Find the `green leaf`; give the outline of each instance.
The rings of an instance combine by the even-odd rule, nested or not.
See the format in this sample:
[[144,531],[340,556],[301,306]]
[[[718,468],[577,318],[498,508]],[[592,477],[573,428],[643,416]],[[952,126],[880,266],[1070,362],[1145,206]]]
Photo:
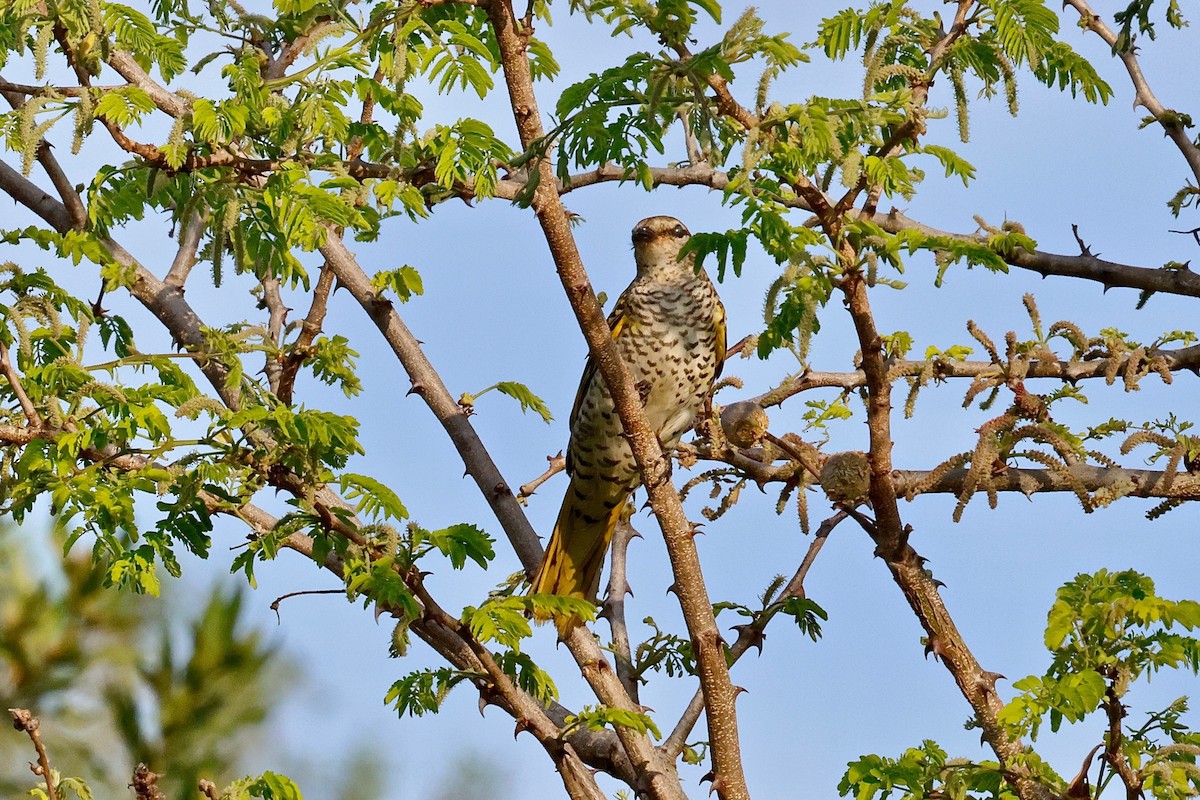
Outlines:
[[358,501],[356,508],[359,512],[375,518],[390,518],[400,522],[408,518],[408,511],[395,492],[379,481],[366,475],[343,473],[338,479],[340,491],[347,500]]
[[136,125],[144,115],[154,110],[155,104],[146,91],[134,86],[127,86],[104,92],[96,104],[96,115],[105,117],[120,127],[128,127]]
[[300,790],[290,778],[270,771],[263,773],[249,788],[249,796],[262,798],[266,800],[303,800]]
[[400,716],[423,716],[427,713],[437,713],[448,692],[469,676],[465,673],[456,672],[448,668],[422,670],[412,673],[395,682],[385,697],[385,704],[394,705]]
[[647,714],[624,709],[619,709],[603,706],[586,706],[576,714],[567,716],[564,722],[564,733],[578,727],[585,727],[591,730],[600,730],[606,727],[625,727],[640,733],[653,735],[657,739],[661,739],[661,733],[651,717]]
[[501,393],[517,400],[523,413],[531,410],[540,416],[547,424],[553,420],[553,416],[543,401],[529,390],[524,384],[510,381],[497,382],[494,388]]
[[385,290],[391,290],[401,302],[407,302],[415,295],[423,295],[423,283],[419,273],[412,267],[406,265],[396,269],[377,272],[372,278],[371,284],[377,293],[382,295]]
[[414,547],[428,542],[449,558],[454,569],[463,569],[468,558],[486,570],[490,561],[495,558],[494,541],[487,533],[471,524],[461,523],[443,529],[432,531],[417,529],[414,535]]

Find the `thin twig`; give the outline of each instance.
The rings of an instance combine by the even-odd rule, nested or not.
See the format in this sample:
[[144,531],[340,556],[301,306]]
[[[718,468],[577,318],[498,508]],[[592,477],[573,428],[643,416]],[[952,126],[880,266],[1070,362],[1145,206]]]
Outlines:
[[552,477],[565,469],[566,460],[561,450],[557,455],[546,457],[549,465],[546,471],[534,479],[520,486],[517,496],[518,501],[523,505],[527,505],[528,498],[532,496],[539,487]]
[[268,275],[261,279],[262,297],[260,307],[264,306],[268,311],[268,337],[274,347],[273,351],[268,351],[265,355],[264,373],[266,374],[271,391],[278,396],[281,384],[282,368],[280,349],[287,316],[290,309],[284,304],[280,290],[280,281],[277,277]]
[[276,613],[277,618],[277,622],[281,622],[281,617],[279,611],[280,604],[283,600],[298,596],[317,595],[331,595],[335,594],[346,595],[346,589],[315,589],[313,590],[300,590],[286,593],[278,597],[270,604],[269,608]]
[[300,330],[294,342],[289,345],[283,359],[275,392],[281,401],[289,405],[292,401],[295,382],[299,369],[312,353],[312,345],[322,329],[327,310],[329,296],[336,282],[336,276],[327,263],[322,265],[318,280],[313,291],[313,295],[309,310],[301,325]]
[[640,704],[638,678],[633,671],[631,647],[625,612],[625,597],[633,594],[627,579],[627,560],[628,546],[632,539],[642,536],[626,520],[616,526],[611,547],[611,563],[610,576],[602,611],[600,615],[608,621],[612,635],[612,646],[617,674],[631,700],[636,704]]
[[820,478],[820,470],[805,453],[783,438],[777,437],[768,432],[764,434],[764,438],[780,449],[791,458],[801,465],[807,471],[819,482]]
[[27,734],[34,746],[38,759],[38,763],[29,765],[34,774],[43,778],[45,782],[49,800],[59,800],[53,777],[53,773],[47,751],[40,734],[40,722],[28,709],[10,708],[9,712],[12,717],[14,728]]
[[167,275],[164,279],[165,285],[180,288],[184,286],[191,271],[197,261],[197,255],[200,243],[207,221],[207,215],[194,210],[181,222],[177,251]]
[[[804,596],[803,585],[807,575],[833,529],[848,516],[845,511],[839,511],[821,523],[800,565],[791,579],[782,590],[772,605],[779,607],[790,598]],[[660,747],[663,753],[672,760],[676,759],[684,749],[686,741],[704,709],[702,692],[697,691],[671,732]],[[765,638],[765,627],[775,615],[775,611],[763,614],[750,625],[742,627],[738,638],[729,649],[729,660],[731,667],[752,647],[758,647],[761,653],[762,642]]]

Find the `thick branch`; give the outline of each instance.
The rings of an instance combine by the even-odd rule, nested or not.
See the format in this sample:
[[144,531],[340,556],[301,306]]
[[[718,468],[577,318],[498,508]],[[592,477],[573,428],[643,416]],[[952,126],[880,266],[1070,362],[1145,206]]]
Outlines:
[[[889,561],[903,553],[907,536],[900,517],[892,480],[891,395],[892,384],[888,377],[888,365],[884,354],[882,338],[878,332],[868,300],[866,281],[858,271],[849,271],[841,284],[858,337],[867,392],[867,420],[869,439],[868,457],[871,467],[870,498],[876,517],[873,534],[879,555]],[[843,264],[853,264],[853,257],[843,257]]]
[[627,561],[628,547],[632,539],[641,535],[627,522],[623,522],[616,527],[611,545],[610,576],[602,611],[600,615],[608,621],[612,634],[612,646],[617,674],[629,697],[635,704],[639,704],[639,676],[635,674],[632,667],[631,648],[625,612],[625,597],[633,594],[627,579]]
[[469,420],[421,349],[420,344],[397,313],[391,301],[379,296],[367,275],[335,229],[329,226],[321,251],[331,272],[367,313],[392,349],[413,383],[409,393],[421,396],[443,426],[464,461],[468,473],[473,478],[503,527],[527,574],[535,573],[542,555],[540,541],[521,509],[514,495]]
[[197,260],[198,251],[208,217],[198,211],[191,211],[180,224],[180,228],[177,251],[164,281],[169,287],[183,288]]
[[[1146,291],[1200,297],[1200,274],[1184,269],[1147,268],[1122,264],[1105,260],[1086,252],[1073,256],[1018,249],[1012,252],[999,254],[1008,264],[1046,276],[1052,275],[1080,278],[1101,283],[1106,290],[1113,287],[1128,287]],[[931,236],[946,237],[980,244],[980,237],[952,233],[936,229],[911,219],[894,208],[888,213],[871,215],[870,220],[893,234],[902,230],[918,230]]]
[[[555,188],[551,166],[543,160],[534,165],[543,175],[530,202],[538,219],[568,299],[582,329],[590,351],[609,390],[643,478],[652,508],[662,528],[675,578],[674,589],[678,595],[697,658],[706,705],[714,768],[713,788],[723,800],[749,798],[740,755],[735,704],[736,692],[730,680],[723,645],[703,579],[692,528],[669,477],[669,460],[646,421],[637,390],[616,349],[579,254],[570,227],[570,221]],[[509,0],[492,0],[488,13],[494,28],[509,97],[524,148],[544,136],[523,39]],[[680,796],[678,782],[671,786],[665,772],[652,766],[664,759],[654,750],[644,763],[649,769],[650,788],[655,796]],[[627,729],[622,729],[622,740],[641,751],[646,743],[644,737],[632,737]],[[637,765],[640,759],[631,751],[631,757]],[[582,635],[577,627],[573,638]]]
[[[1166,471],[1157,470],[1117,468],[1084,464],[1071,464],[1054,471],[1042,468],[1010,467],[989,478],[991,488],[998,492],[1020,493],[1028,496],[1045,492],[1074,492],[1081,488],[1089,493],[1106,490],[1134,497],[1169,499],[1200,499],[1200,475],[1176,473],[1168,483]],[[792,460],[776,465],[762,462],[763,451],[758,449],[727,449],[717,452],[703,446],[692,446],[692,450],[698,458],[717,460],[733,466],[760,485],[794,479],[796,467]],[[892,474],[892,481],[897,498],[911,499],[924,494],[962,494],[968,469],[957,468],[946,471],[931,482],[932,471],[926,470],[895,469]]]
[[[418,342],[396,312],[391,302],[378,296],[365,273],[336,231],[329,227],[326,241],[321,250],[329,267],[340,282],[362,306],[389,344],[412,382],[412,391],[423,399],[447,432],[484,497],[496,515],[528,575],[535,573],[542,554],[540,542],[508,486],[465,414],[422,351]],[[619,680],[592,635],[578,626],[566,641],[584,676],[602,702],[613,707],[639,711],[624,693]],[[644,736],[619,727],[618,734],[639,777],[645,776],[655,750]],[[653,780],[669,783],[670,768],[653,771]],[[623,778],[636,785],[640,782],[627,775]],[[662,797],[682,797],[678,794],[662,793]]]
[[[803,392],[821,388],[856,389],[866,385],[866,374],[860,369],[852,372],[832,372],[806,371],[771,390],[750,400],[766,408],[780,404],[789,398]],[[888,360],[889,375],[893,378],[919,377],[931,368],[935,381],[956,378],[974,378],[1001,374],[1001,367],[990,361],[958,361],[946,359],[933,362],[901,360]],[[1107,379],[1113,358],[1101,358],[1084,361],[1052,361],[1034,360],[1029,363],[1026,379],[1039,378],[1054,379],[1073,384],[1081,380],[1096,379]],[[1162,358],[1165,369],[1172,372],[1189,371],[1200,373],[1200,345],[1186,348],[1149,351],[1147,358]],[[1132,361],[1132,353],[1125,353],[1116,357],[1119,375]]]
[[996,673],[983,670],[955,625],[937,590],[936,583],[925,568],[923,559],[910,546],[906,546],[901,557],[887,560],[888,568],[927,634],[927,652],[939,659],[951,674],[973,710],[984,740],[990,745],[1022,800],[1050,800],[1052,795],[1048,788],[1017,767],[1013,762],[1026,751],[1021,740],[1011,738],[1006,727],[997,718],[1004,704],[995,691]]
[[9,348],[0,340],[0,373],[8,382],[12,391],[23,411],[31,427],[38,428],[42,425],[42,421],[36,409],[25,390],[15,366],[12,362]]

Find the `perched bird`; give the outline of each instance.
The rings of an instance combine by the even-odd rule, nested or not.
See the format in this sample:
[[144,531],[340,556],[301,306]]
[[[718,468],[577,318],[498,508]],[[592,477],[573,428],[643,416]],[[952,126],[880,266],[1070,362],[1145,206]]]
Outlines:
[[[632,234],[637,276],[618,299],[608,321],[617,349],[627,366],[640,395],[648,422],[668,454],[690,427],[721,370],[726,347],[725,311],[712,283],[703,270],[697,270],[693,254],[679,255],[691,235],[683,224],[670,216],[654,216],[637,223]],[[641,479],[607,387],[593,358],[588,359],[572,411],[565,468],[571,479],[546,552],[532,585],[532,592],[596,599],[603,562],[614,531]],[[569,628],[572,621],[559,620],[560,633]]]

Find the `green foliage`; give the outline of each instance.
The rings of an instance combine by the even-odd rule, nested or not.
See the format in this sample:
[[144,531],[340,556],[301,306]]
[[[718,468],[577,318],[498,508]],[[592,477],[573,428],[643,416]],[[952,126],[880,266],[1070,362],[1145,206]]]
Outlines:
[[606,727],[624,727],[640,733],[651,735],[661,740],[661,734],[654,722],[648,714],[634,711],[603,706],[585,706],[576,714],[567,716],[563,729],[565,735],[578,728],[585,728],[591,730],[600,730]]
[[304,800],[300,791],[291,778],[269,771],[256,778],[247,778],[233,783],[222,791],[222,797],[231,800],[249,800],[253,798],[260,798],[264,800]]
[[[115,243],[159,225],[182,243],[200,237],[188,295],[178,283],[192,263],[184,251],[161,297],[192,300],[202,272],[224,294],[255,286],[244,319],[233,304],[215,327],[192,326],[165,354],[139,351],[130,323],[36,271],[0,267],[0,335],[23,385],[0,380],[0,407],[17,436],[0,461],[0,511],[20,522],[45,507],[70,527],[63,545],[90,544],[94,582],[152,595],[186,563],[179,552],[210,556],[215,515],[240,516],[261,493],[281,490],[288,511],[273,528],[259,524],[232,564],[253,583],[255,567],[297,540],[310,545],[315,561],[340,568],[348,597],[396,618],[392,652],[404,656],[415,628],[432,619],[460,631],[522,689],[544,704],[558,697],[554,681],[522,649],[534,619],[596,619],[596,605],[578,598],[514,595],[519,578],[452,619],[433,606],[424,579],[436,566],[492,568],[496,541],[469,520],[430,530],[411,520],[400,491],[357,469],[365,451],[357,418],[293,399],[279,387],[300,366],[350,399],[361,392],[359,353],[325,321],[323,297],[307,317],[276,302],[310,301],[311,271],[330,235],[381,242],[392,216],[421,222],[450,199],[534,201],[546,158],[564,185],[619,176],[649,190],[664,182],[705,184],[742,215],[739,228],[695,234],[689,246],[699,263],[715,256],[718,280],[741,275],[758,247],[777,268],[764,301],[759,357],[786,349],[808,370],[810,340],[849,284],[900,289],[908,262],[933,256],[939,285],[952,265],[1006,272],[1010,262],[1038,245],[1019,223],[1007,222],[965,236],[885,229],[871,220],[883,203],[912,199],[931,176],[972,184],[975,166],[934,138],[951,103],[965,141],[972,103],[999,95],[1016,114],[1018,80],[1032,79],[1090,102],[1106,103],[1114,91],[1063,38],[1057,12],[1044,0],[976,0],[953,27],[937,11],[899,0],[831,12],[801,48],[749,9],[726,25],[718,0],[572,0],[568,8],[632,38],[629,55],[558,92],[552,129],[528,146],[467,113],[493,91],[502,58],[485,4],[380,1],[363,8],[312,0],[275,0],[271,16],[228,2],[151,1],[148,14],[120,3],[14,1],[0,7],[0,67],[30,88],[0,119],[0,136],[30,176],[62,119],[72,119],[75,153],[98,131],[127,153],[81,179],[86,218],[3,232],[6,245],[30,245],[86,269],[107,292],[145,296],[152,277]],[[1119,702],[1134,679],[1166,667],[1200,668],[1197,641],[1182,632],[1200,624],[1200,605],[1163,600],[1135,573],[1097,573],[1063,587],[1046,634],[1055,661],[1045,675],[1023,679],[1002,718],[1014,730],[1035,736],[1045,716],[1053,730]],[[239,707],[248,719],[221,715],[218,693],[241,698],[271,654],[252,637],[236,635],[237,596],[215,594],[193,631],[188,655],[166,638],[157,658],[140,658],[138,687],[151,682],[162,705],[160,742],[140,729],[148,715],[131,688],[105,693],[132,751],[162,758],[195,724],[220,734],[250,726],[266,709],[251,697]],[[850,766],[839,791],[856,796],[1008,797],[1000,766],[955,760],[929,741],[895,759],[867,755]],[[1081,435],[1045,415],[1019,431],[1008,428],[989,440],[995,460],[1053,458],[1015,449],[1030,437],[1065,460],[1089,458],[1084,441],[1134,429],[1131,446],[1150,442],[1172,475],[1200,460],[1200,442],[1180,423],[1108,422]],[[1175,704],[1129,735],[1124,752],[1156,797],[1183,798],[1195,788],[1195,743]],[[1060,335],[1071,345],[1070,359],[1123,358],[1142,370],[1157,347],[1195,342],[1190,332],[1171,332],[1145,348],[1114,329],[1090,340],[1068,325],[1044,331],[1035,319],[1035,338],[999,348],[977,336],[997,370],[1014,370]],[[814,57],[861,61],[861,85],[847,96],[771,97],[779,75]],[[808,597],[779,598],[776,580],[757,606],[718,601],[758,643],[773,616],[783,613],[814,641],[828,616]],[[452,687],[491,678],[445,667],[417,671],[397,681],[385,699],[403,716],[437,712]],[[629,654],[633,678],[694,676],[698,670],[691,641],[647,621],[653,633]],[[1175,27],[1185,24],[1177,0],[1134,0],[1116,15],[1119,54],[1131,51],[1135,35],[1155,37],[1155,13]],[[381,311],[425,293],[422,275],[398,258],[370,279]],[[559,63],[528,23],[550,24],[548,3],[537,1],[517,24],[533,78],[555,78]],[[592,706],[567,719],[566,731],[620,726],[660,736],[649,715]],[[833,422],[851,417],[847,393],[802,405],[803,428],[827,439]],[[230,785],[226,798],[300,798],[291,780],[268,772]],[[459,400],[468,415],[493,388],[550,423],[548,406],[520,381],[502,381]],[[954,344],[925,351],[931,368],[913,380],[913,393],[972,350]],[[129,81],[106,90],[57,87],[47,76],[106,77],[115,70]],[[1031,752],[1010,760],[1062,794],[1061,780]],[[455,96],[454,115],[438,117],[418,100],[424,87]],[[65,606],[53,597],[42,610],[23,599],[16,618],[35,627]],[[886,359],[906,360],[916,347],[912,333],[882,336]],[[1167,204],[1176,215],[1195,206],[1200,190],[1188,183]],[[1086,396],[1071,386],[1044,396],[1045,406]],[[1151,122],[1188,129],[1188,115],[1172,112]],[[172,768],[191,783],[212,761]],[[191,319],[192,308],[175,301],[154,311]],[[20,652],[12,659],[27,682],[37,666]],[[707,757],[706,742],[683,750],[689,764]],[[802,499],[811,482],[799,473],[787,486]],[[127,77],[133,62],[164,85]],[[70,609],[109,634],[93,609]],[[65,655],[44,656],[77,680]],[[88,636],[73,627],[64,647]],[[207,752],[233,757],[206,738]],[[203,372],[212,395],[194,383]]]
[[415,295],[419,296],[424,293],[423,282],[418,272],[412,267],[406,265],[397,269],[378,272],[373,277],[371,283],[376,292],[380,294],[389,289],[403,302],[407,302]]
[[1200,604],[1192,600],[1172,601],[1156,596],[1153,580],[1130,570],[1115,572],[1101,570],[1092,575],[1081,575],[1060,588],[1049,614],[1045,637],[1046,646],[1055,656],[1048,674],[1058,676],[1081,673],[1089,669],[1104,673],[1123,670],[1128,672],[1127,681],[1134,681],[1147,672],[1155,672],[1165,667],[1189,669],[1194,673],[1200,670],[1200,640],[1175,632],[1177,627],[1187,631],[1200,626]]
[[[1114,19],[1120,26],[1116,40],[1113,45],[1113,54],[1120,54],[1126,52],[1133,46],[1134,38],[1133,28],[1136,22],[1138,32],[1146,35],[1153,41],[1156,37],[1155,23],[1149,15],[1156,0],[1132,0],[1126,8],[1114,13]],[[1177,0],[1166,0],[1165,18],[1170,27],[1181,28],[1188,24],[1183,15]]]
[[1152,580],[1131,570],[1116,572],[1101,570],[1091,575],[1080,575],[1059,589],[1049,613],[1044,642],[1054,657],[1044,676],[1030,676],[1013,684],[1021,692],[1005,708],[1000,717],[1007,724],[1035,738],[1042,718],[1049,715],[1052,730],[1057,731],[1062,721],[1077,722],[1107,703],[1118,703],[1138,678],[1165,668],[1185,668],[1195,673],[1200,670],[1200,640],[1175,631],[1177,627],[1189,632],[1200,625],[1200,603],[1190,600],[1172,601],[1156,596]]
[[645,683],[647,671],[664,672],[670,677],[696,675],[696,660],[690,640],[662,631],[651,617],[647,617],[642,621],[655,631],[650,638],[638,644],[632,655],[633,673]]
[[857,800],[871,800],[876,797],[886,798],[895,793],[906,800],[935,796],[966,799],[985,796],[999,800],[1015,800],[1016,795],[1004,780],[1003,769],[995,762],[972,763],[964,759],[950,759],[942,748],[930,740],[925,740],[920,747],[907,749],[898,759],[867,754],[850,763],[838,786],[839,796],[851,796]]
[[449,558],[454,569],[462,569],[469,558],[486,570],[490,561],[495,557],[494,546],[494,539],[474,525],[466,524],[457,524],[443,529],[432,531],[416,528],[412,532],[413,547],[420,552],[426,544],[431,546]]
[[[125,764],[141,759],[163,774],[162,789],[174,796],[187,796],[201,777],[224,782],[238,753],[257,742],[268,710],[285,696],[287,665],[279,651],[265,644],[261,633],[245,629],[245,608],[242,593],[215,587],[179,625],[166,626],[167,614],[180,600],[171,592],[162,602],[105,589],[104,575],[85,557],[68,557],[48,573],[41,553],[32,554],[35,529],[27,525],[22,531],[0,531],[0,578],[6,588],[0,596],[0,638],[5,642],[0,661],[6,680],[0,687],[0,700],[9,706],[31,707],[41,719],[46,743],[56,764],[88,764],[88,780],[98,797],[119,796],[130,780]],[[0,773],[0,794],[16,797],[40,779],[30,775],[27,766],[31,753],[27,739],[11,732],[0,740],[5,763],[20,768]],[[63,778],[60,786],[82,796],[87,787],[76,779]],[[74,699],[83,691],[93,698],[86,714],[79,714]],[[64,532],[53,534],[52,547],[62,547]]]
[[473,412],[476,400],[491,390],[495,390],[518,401],[522,412],[532,411],[548,423],[553,420],[553,416],[544,402],[530,391],[528,387],[521,383],[512,381],[503,381],[492,385],[476,393],[464,393],[459,400],[460,405]]
[[471,676],[448,668],[422,670],[410,674],[395,682],[387,694],[384,702],[389,705],[394,705],[400,716],[423,716],[428,713],[437,713],[450,690]]

